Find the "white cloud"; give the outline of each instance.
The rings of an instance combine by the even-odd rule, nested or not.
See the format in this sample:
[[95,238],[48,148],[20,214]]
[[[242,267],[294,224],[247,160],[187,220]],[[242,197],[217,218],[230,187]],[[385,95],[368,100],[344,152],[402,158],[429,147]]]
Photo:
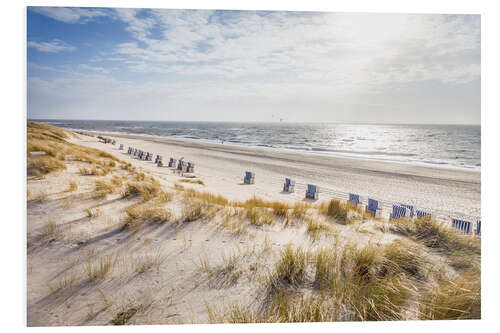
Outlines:
[[271,113],[288,112],[290,120],[303,121],[323,120],[348,122],[354,120],[381,121],[378,113],[382,109],[387,120],[404,119],[414,122],[433,122],[438,114],[447,115],[452,111],[468,113],[467,121],[477,122],[480,115],[479,79],[480,75],[480,17],[471,15],[358,14],[271,12],[220,12],[210,11],[117,9],[108,16],[126,23],[126,29],[130,34],[130,40],[113,46],[111,51],[97,52],[84,64],[75,64],[72,69],[54,65],[53,71],[63,73],[57,78],[29,77],[29,97],[32,113],[51,110],[53,117],[124,119],[193,120],[263,120]]
[[[138,10],[120,9],[119,16],[128,23],[135,41],[119,44],[116,49],[117,56],[126,56],[132,71],[174,73],[185,75],[215,75],[228,78],[247,78],[262,75],[274,76],[283,74],[301,80],[320,81],[324,84],[335,86],[348,78],[365,86],[370,79],[375,83],[432,80],[458,83],[478,77],[480,63],[479,18],[475,16],[414,15],[394,14],[333,14],[311,13],[299,15],[295,13],[277,12],[262,14],[255,12],[237,12],[227,18],[211,11],[169,10],[155,10],[149,15],[140,15]],[[161,32],[162,39],[151,38],[153,26]]]
[[56,20],[61,21],[67,23],[85,23],[91,20],[101,16],[106,16],[110,14],[109,12],[103,9],[90,9],[84,8],[62,7],[27,7],[31,10],[38,13]]
[[57,39],[53,39],[52,41],[48,42],[41,42],[29,41],[26,46],[34,48],[38,51],[41,52],[55,53],[65,51],[73,51],[77,50],[77,48],[62,41]]

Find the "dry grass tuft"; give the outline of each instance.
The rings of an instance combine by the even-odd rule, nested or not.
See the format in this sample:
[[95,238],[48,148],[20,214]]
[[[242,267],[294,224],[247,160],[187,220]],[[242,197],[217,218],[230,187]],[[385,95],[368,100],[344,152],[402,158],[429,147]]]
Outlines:
[[348,213],[351,207],[349,204],[343,203],[338,200],[333,199],[326,203],[321,203],[318,208],[320,212],[331,218],[332,218],[339,222],[343,224],[349,224],[350,222],[348,218]]
[[53,171],[62,170],[66,169],[65,164],[59,160],[51,156],[39,156],[41,157],[31,158],[30,157],[27,165],[28,169],[28,173],[36,176],[41,177]]
[[206,208],[202,203],[198,202],[184,202],[184,204],[182,208],[181,219],[184,222],[190,222],[198,220],[204,217],[205,216],[204,211]]
[[205,186],[205,184],[202,180],[198,179],[194,180],[196,179],[180,179],[179,182],[194,184],[197,184]]
[[101,212],[99,208],[87,208],[86,207],[85,212],[88,218],[95,218],[101,215]]
[[451,280],[447,280],[441,281],[438,287],[434,288],[428,293],[424,295],[419,307],[421,319],[430,320],[474,319],[481,319],[481,286],[480,271],[477,269],[470,269],[463,274]]
[[78,184],[74,181],[70,181],[69,183],[67,192],[73,192],[77,190],[78,188]]
[[162,192],[160,183],[155,180],[150,178],[141,182],[134,182],[126,184],[125,189],[123,193],[123,197],[129,197],[140,196],[144,201],[148,201],[157,196]]
[[57,225],[56,221],[52,219],[48,219],[44,224],[42,230],[42,234],[47,237],[51,237],[56,235],[57,231]]
[[117,262],[117,255],[104,255],[93,261],[89,260],[86,265],[85,268],[86,273],[89,280],[94,280],[98,279],[103,280],[109,276]]
[[42,190],[35,193],[32,193],[30,192],[27,198],[28,201],[33,201],[42,202],[48,199],[48,193]]
[[100,180],[96,180],[95,182],[94,191],[95,195],[100,198],[104,199],[106,198],[108,194],[113,194],[116,190],[116,186],[112,181]]
[[472,237],[458,233],[434,220],[426,219],[399,219],[401,220],[391,221],[390,228],[392,231],[410,238],[422,243],[426,246],[446,254],[454,253],[458,251],[471,253],[480,256],[481,252],[481,247],[480,238]]
[[268,294],[276,294],[280,293],[282,289],[288,286],[295,286],[301,283],[304,279],[306,271],[306,254],[300,247],[294,250],[291,246],[287,246],[281,253],[281,256],[278,262],[276,263],[274,271],[268,274],[266,283]]
[[171,211],[160,206],[130,206],[125,209],[127,216],[124,223],[122,227],[124,229],[129,229],[134,231],[138,231],[142,225],[146,222],[157,223],[164,223],[168,222],[172,220],[173,215]]

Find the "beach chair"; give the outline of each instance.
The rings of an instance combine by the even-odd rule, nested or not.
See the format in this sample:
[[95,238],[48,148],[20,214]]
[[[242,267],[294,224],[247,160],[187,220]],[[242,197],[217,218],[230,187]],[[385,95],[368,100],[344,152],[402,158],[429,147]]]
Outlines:
[[255,178],[255,173],[248,171],[247,172],[246,170],[245,175],[243,180],[244,184],[254,184]]
[[309,199],[318,200],[319,198],[319,187],[315,185],[311,184],[307,184],[307,190],[306,188],[305,198]]
[[121,145],[120,143],[119,150],[123,150],[124,149],[124,145],[122,143]]
[[195,164],[191,162],[187,162],[187,173],[192,173],[194,172],[194,168]]
[[289,178],[285,178],[285,182],[283,186],[283,192],[292,193],[294,192],[295,182]]
[[127,154],[129,154],[129,156],[132,152],[132,148],[130,147],[128,147]]
[[111,141],[112,145],[116,145],[116,141],[114,139],[112,140]]
[[477,220],[476,224],[476,228],[475,233],[477,235],[481,235],[481,220]]
[[182,159],[178,161],[177,169],[178,171],[182,171],[182,168],[184,164],[184,162]]
[[176,165],[176,159],[172,158],[170,158],[168,163],[168,167],[175,167]]
[[359,194],[349,193],[349,197],[348,204],[349,202],[352,206],[357,207],[359,205],[360,201]]
[[156,165],[161,159],[160,155],[156,155],[155,160],[154,164],[155,163]]
[[151,159],[151,153],[147,152],[145,158],[146,161],[150,161]]
[[471,227],[472,223],[471,222],[457,219],[452,219],[452,228],[453,226],[456,230],[457,229],[463,233],[468,234],[471,232]]
[[369,198],[368,199],[368,204],[365,208],[365,211],[371,213],[375,218],[380,217],[382,209],[383,208],[379,207],[379,202],[376,200]]
[[417,208],[416,213],[417,218],[426,218],[430,219],[432,218],[432,214],[428,212],[422,210],[418,210]]
[[412,205],[402,204],[399,206],[405,207],[408,211],[408,217],[413,218],[414,216],[414,206]]
[[392,205],[392,212],[390,215],[390,219],[397,219],[401,218],[406,217],[406,212],[407,208],[401,205]]

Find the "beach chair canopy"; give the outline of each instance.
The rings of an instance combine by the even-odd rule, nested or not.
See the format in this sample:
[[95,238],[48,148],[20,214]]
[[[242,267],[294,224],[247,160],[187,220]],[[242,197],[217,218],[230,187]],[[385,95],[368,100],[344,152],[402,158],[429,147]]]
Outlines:
[[349,202],[353,204],[355,206],[357,206],[359,203],[359,196],[358,194],[350,193],[349,194]]
[[409,217],[413,217],[414,215],[414,207],[412,205],[402,204],[400,205],[403,207],[405,207],[408,211],[408,213]]
[[316,193],[317,189],[317,186],[312,184],[308,184],[307,187],[307,192],[311,194],[312,194]]
[[368,202],[368,209],[371,211],[376,211],[378,208],[378,204],[379,204],[377,200],[371,199],[369,197]]
[[406,207],[405,207],[401,205],[393,205],[393,210],[391,216],[391,218],[396,219],[403,217],[406,217]]

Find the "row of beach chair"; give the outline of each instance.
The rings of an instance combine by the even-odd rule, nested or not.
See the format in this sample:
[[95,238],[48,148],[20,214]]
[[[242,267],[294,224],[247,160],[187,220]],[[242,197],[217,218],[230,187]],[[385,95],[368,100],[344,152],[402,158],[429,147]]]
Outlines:
[[99,136],[96,137],[101,141],[106,144],[109,143],[113,144],[111,145],[116,145],[116,140],[110,138],[104,137],[99,135]]
[[465,234],[468,234],[473,233],[477,235],[481,235],[481,220],[477,220],[476,222],[475,229],[472,222],[453,218],[452,221],[452,227]]
[[[390,215],[390,219],[396,220],[402,218],[432,218],[432,213],[419,209],[415,209],[414,205],[404,204],[392,204],[392,212]],[[381,217],[382,212],[382,208],[378,200],[368,198],[368,203],[365,207],[365,211],[370,213],[376,218]],[[471,229],[472,223],[456,219],[452,219],[452,226],[466,234],[471,233]],[[318,200],[319,196],[319,188],[317,185],[307,184],[305,198],[314,200]],[[295,189],[295,181],[286,177],[283,186],[283,192],[289,193],[293,193]],[[360,194],[349,193],[348,203],[357,208],[360,204]],[[247,170],[243,180],[245,184],[255,184],[255,173]],[[476,228],[474,232],[477,236],[481,234],[481,222],[479,219],[476,224]]]
[[[192,162],[187,162],[182,159],[178,161],[174,158],[170,158],[170,159],[167,165],[170,168],[174,168],[174,171],[178,171],[182,173],[194,173],[194,168],[195,164]],[[141,150],[132,147],[128,147],[127,154],[131,155],[138,158],[138,159],[148,161],[152,161],[154,154],[149,152],[145,152]],[[162,156],[157,154],[155,158],[154,163],[159,167],[164,167]],[[120,145],[120,149],[122,149],[122,145]]]

